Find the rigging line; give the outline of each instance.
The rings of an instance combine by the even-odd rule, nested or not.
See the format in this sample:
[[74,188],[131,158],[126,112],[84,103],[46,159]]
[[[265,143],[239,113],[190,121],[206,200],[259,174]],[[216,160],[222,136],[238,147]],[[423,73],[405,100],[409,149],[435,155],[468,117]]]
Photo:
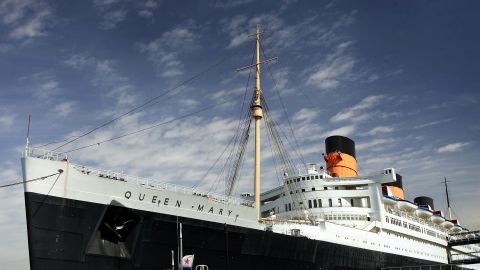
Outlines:
[[[242,157],[245,150],[244,142],[245,135],[248,141],[248,133],[246,136],[244,132],[248,132],[251,122],[251,112],[248,110],[243,114],[246,99],[251,76],[253,70],[250,69],[249,73],[245,87],[240,114],[237,127],[233,138],[234,140],[233,146],[222,167],[219,176],[223,174],[224,189],[224,193],[230,196],[235,187],[236,178],[238,177],[238,171],[241,167],[244,157]],[[255,54],[255,50],[252,51],[251,63],[253,63]],[[216,181],[217,183],[221,181],[220,177],[217,177]],[[231,169],[227,171],[227,168],[231,166]]]
[[[285,171],[291,173],[291,175],[294,175],[293,169],[295,168],[291,162],[288,153],[284,147],[281,139],[278,133],[275,122],[271,117],[269,108],[264,99],[263,101],[265,106],[267,124],[270,136],[273,136],[275,143],[276,153],[277,151],[280,159],[281,159],[282,165]],[[300,217],[302,213],[301,211],[302,209],[310,213],[311,211],[307,209],[303,203],[298,205],[300,206],[294,208],[294,212],[300,212]],[[299,192],[300,194],[298,195],[304,202],[308,201],[305,194],[303,192]],[[293,198],[290,192],[289,193],[290,198],[293,203]],[[294,184],[296,188],[298,187],[296,181]],[[288,186],[287,184],[287,191],[290,191]]]
[[57,175],[61,175],[59,174],[63,173],[63,170],[59,169],[57,173],[52,174],[36,178],[28,180],[23,181],[15,182],[9,184],[3,185],[0,186],[0,188],[4,188],[12,186],[19,185],[25,183],[37,181],[42,180],[46,180],[44,179]]
[[79,137],[77,136],[71,136],[63,140],[59,141],[55,141],[48,143],[38,146],[40,148],[44,147],[49,145],[56,144],[60,143],[65,142],[73,138]]
[[212,70],[224,62],[236,55],[237,53],[229,56],[224,57],[217,62],[207,68],[202,70],[193,76],[181,82],[180,83],[157,96],[152,98],[140,105],[98,126],[78,136],[78,137],[68,141],[52,150],[54,151],[92,133],[99,129],[100,129],[128,115],[139,110],[140,109],[145,107],[153,102],[169,93],[174,91],[185,85],[187,85],[193,81],[199,78],[208,72]]
[[[270,64],[267,63],[267,69],[272,80],[274,85],[274,88],[278,96],[287,121],[293,138],[296,146],[298,150],[294,152],[298,152],[300,158],[303,164],[307,164],[306,163],[300,149],[298,142],[294,133],[290,119],[287,112],[286,107],[282,98],[275,79],[272,72],[270,68]],[[267,58],[267,56],[263,47],[262,43],[260,43],[261,48],[265,58]]]
[[69,153],[80,150],[99,145],[102,143],[108,142],[120,139],[129,136],[133,135],[152,129],[162,125],[164,125],[180,120],[187,118],[194,115],[205,111],[210,110],[218,106],[226,103],[237,97],[235,97],[223,101],[212,106],[205,107],[201,109],[181,116],[167,121],[163,122],[144,128],[128,133],[115,137],[102,141],[92,144],[73,149],[63,152],[65,153]]

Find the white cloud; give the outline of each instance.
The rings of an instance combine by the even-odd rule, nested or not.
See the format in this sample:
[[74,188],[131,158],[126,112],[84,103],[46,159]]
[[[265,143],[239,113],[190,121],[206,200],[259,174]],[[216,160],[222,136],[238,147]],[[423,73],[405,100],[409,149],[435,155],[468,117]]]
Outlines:
[[[249,40],[253,40],[253,37],[249,37],[250,34],[255,33],[256,25],[259,24],[262,26],[261,31],[265,29],[274,34],[274,35],[278,35],[285,23],[277,16],[273,14],[261,14],[250,18],[246,15],[242,14],[243,15],[237,15],[232,18],[226,18],[220,21],[222,28],[223,32],[230,36],[230,41],[227,48],[233,48],[243,44]],[[276,40],[285,40],[283,39],[279,39],[276,37],[272,37],[269,39]]]
[[375,147],[376,146],[383,145],[387,143],[390,143],[394,140],[390,139],[377,139],[366,142],[357,144],[356,147],[357,150],[362,150]]
[[45,29],[48,22],[52,16],[52,12],[49,6],[44,1],[24,0],[5,0],[0,2],[0,15],[2,23],[10,29],[8,36],[15,40],[21,40],[25,39],[29,40],[38,37],[45,36],[47,33]]
[[105,30],[109,30],[114,28],[118,25],[117,24],[125,20],[127,15],[127,11],[123,10],[112,10],[114,11],[109,11],[103,14],[103,20],[101,23],[101,28]]
[[195,48],[196,41],[200,38],[200,34],[195,34],[193,30],[194,26],[194,22],[190,21],[184,25],[180,25],[175,27],[171,30],[163,33],[159,38],[147,43],[141,43],[137,44],[140,51],[147,54],[149,60],[153,62],[157,67],[161,76],[166,78],[178,76],[184,74],[184,66],[177,51],[181,51],[186,52]]
[[357,60],[345,51],[355,42],[351,41],[346,41],[337,45],[334,51],[326,56],[322,64],[318,65],[315,69],[317,70],[310,74],[307,80],[307,84],[312,85],[321,89],[327,90],[337,88],[340,84],[342,80],[349,80],[352,76],[352,71],[354,66],[357,62]]
[[389,133],[393,132],[394,128],[390,126],[378,126],[365,133],[362,135],[368,135],[370,136],[379,134],[384,133]]
[[14,120],[14,116],[12,115],[0,115],[0,126],[6,127],[11,126]]
[[445,153],[456,152],[460,151],[464,148],[470,144],[471,143],[466,142],[462,143],[461,142],[457,143],[454,143],[448,144],[437,149],[437,152],[440,153]]
[[108,59],[97,59],[86,54],[74,54],[62,62],[67,66],[78,71],[86,71],[91,78],[91,84],[96,87],[102,90],[106,97],[114,98],[116,101],[116,105],[131,105],[136,99],[135,90],[135,86],[131,83],[130,79],[119,72],[116,67],[116,61]]
[[224,1],[216,1],[213,5],[213,7],[218,8],[231,8],[236,7],[242,5],[248,4],[254,1],[252,0],[228,0]]
[[309,122],[313,120],[318,116],[318,112],[312,109],[302,108],[304,109],[302,109],[296,113],[294,115],[292,119],[296,121],[300,121]]
[[327,137],[336,135],[347,136],[351,135],[356,129],[356,126],[354,125],[347,125],[327,132],[321,135],[321,137],[325,138]]
[[71,101],[64,101],[66,102],[62,102],[54,107],[54,112],[58,115],[62,117],[66,117],[67,116],[73,111],[75,104],[75,102]]
[[445,119],[436,121],[429,122],[419,125],[413,127],[413,129],[419,129],[436,125],[442,124],[450,121],[454,119],[451,118],[447,118],[449,119]]
[[367,119],[369,117],[369,113],[365,112],[365,110],[370,108],[376,105],[381,100],[385,98],[383,95],[376,95],[372,96],[369,96],[363,99],[356,105],[350,108],[345,109],[338,113],[329,120],[332,122],[338,122],[348,120],[359,121]]

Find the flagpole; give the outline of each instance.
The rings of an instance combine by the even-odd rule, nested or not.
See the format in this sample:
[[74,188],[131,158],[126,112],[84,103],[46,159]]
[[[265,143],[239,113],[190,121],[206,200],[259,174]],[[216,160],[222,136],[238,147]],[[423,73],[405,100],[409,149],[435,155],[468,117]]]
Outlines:
[[172,258],[171,263],[171,267],[172,265],[171,269],[174,270],[175,270],[175,266],[174,261],[175,263],[174,256],[174,250],[171,250],[171,260]]
[[179,223],[179,252],[178,256],[179,261],[178,268],[179,270],[183,270],[183,244],[182,227],[182,223]]

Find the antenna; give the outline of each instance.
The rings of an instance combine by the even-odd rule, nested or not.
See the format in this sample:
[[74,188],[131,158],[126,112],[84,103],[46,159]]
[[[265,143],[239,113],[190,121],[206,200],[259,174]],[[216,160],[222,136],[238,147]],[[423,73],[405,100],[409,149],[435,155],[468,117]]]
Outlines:
[[448,187],[447,183],[451,181],[447,181],[446,177],[445,176],[443,183],[445,184],[445,188],[447,201],[447,207],[449,216],[449,220],[452,220],[452,217],[450,204],[448,191]]
[[28,122],[26,138],[25,155],[26,158],[28,156],[29,146],[29,138],[30,128],[31,120],[31,116],[29,113]]

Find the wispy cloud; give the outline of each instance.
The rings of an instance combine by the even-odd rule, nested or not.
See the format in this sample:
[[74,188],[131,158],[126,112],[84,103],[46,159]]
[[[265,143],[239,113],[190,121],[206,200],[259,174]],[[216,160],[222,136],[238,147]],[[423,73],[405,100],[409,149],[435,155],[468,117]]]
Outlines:
[[131,105],[136,99],[135,90],[136,88],[127,76],[123,75],[117,69],[117,62],[110,59],[98,59],[86,54],[74,54],[63,61],[65,65],[79,72],[85,72],[91,79],[91,84],[96,87],[102,90],[105,96],[112,97],[116,100],[117,105]]
[[2,23],[9,28],[8,37],[15,40],[31,40],[31,39],[47,35],[46,27],[52,16],[52,10],[44,1],[26,0],[4,0],[0,2],[0,15]]
[[75,102],[71,101],[66,101],[60,103],[54,107],[54,110],[56,114],[62,117],[66,117],[67,116],[74,110]]
[[363,99],[356,105],[350,108],[345,109],[338,113],[329,120],[332,122],[337,122],[349,120],[354,121],[359,121],[367,119],[370,117],[370,113],[365,111],[370,108],[378,104],[381,100],[385,98],[383,95],[372,95],[374,96],[369,96]]
[[14,120],[14,116],[12,115],[0,115],[0,126],[4,127],[4,128],[12,125],[12,124]]
[[383,133],[389,133],[393,132],[394,128],[391,126],[377,126],[369,131],[362,134],[362,135],[367,136],[372,136],[377,135]]
[[371,148],[389,143],[390,143],[394,140],[392,139],[376,139],[366,142],[357,144],[356,147],[357,150],[362,150]]
[[354,43],[351,41],[347,41],[337,45],[337,46],[335,51],[327,56],[324,62],[317,67],[315,72],[310,75],[307,81],[307,84],[312,85],[321,89],[327,90],[337,88],[342,80],[350,78],[350,74],[353,68],[357,61],[354,57],[344,52]]
[[469,142],[457,142],[459,143],[454,143],[448,144],[437,149],[437,152],[440,153],[445,153],[456,152],[460,151],[470,144]]
[[152,18],[154,14],[153,14],[156,9],[159,8],[160,5],[160,1],[156,0],[147,0],[145,1],[138,1],[137,4],[139,8],[138,15],[142,17],[148,18]]
[[213,5],[214,8],[233,8],[242,5],[248,4],[254,1],[252,0],[228,0],[224,1],[216,1]]
[[413,129],[419,129],[423,128],[437,125],[449,122],[453,120],[453,118],[446,118],[448,119],[444,119],[436,121],[429,122],[419,125],[413,127]]
[[318,116],[318,111],[311,109],[304,108],[302,109],[296,113],[294,115],[292,119],[296,121],[299,121],[310,122]]
[[194,25],[194,21],[190,21],[185,24],[176,26],[171,30],[163,33],[159,38],[147,43],[138,43],[137,45],[140,51],[147,54],[149,60],[155,64],[159,71],[161,77],[175,77],[184,74],[184,65],[180,58],[178,51],[188,51],[195,48],[195,41],[199,39],[201,36],[193,31]]
[[356,129],[356,125],[347,125],[327,132],[321,135],[321,137],[326,138],[326,137],[335,135],[348,136],[352,134]]

